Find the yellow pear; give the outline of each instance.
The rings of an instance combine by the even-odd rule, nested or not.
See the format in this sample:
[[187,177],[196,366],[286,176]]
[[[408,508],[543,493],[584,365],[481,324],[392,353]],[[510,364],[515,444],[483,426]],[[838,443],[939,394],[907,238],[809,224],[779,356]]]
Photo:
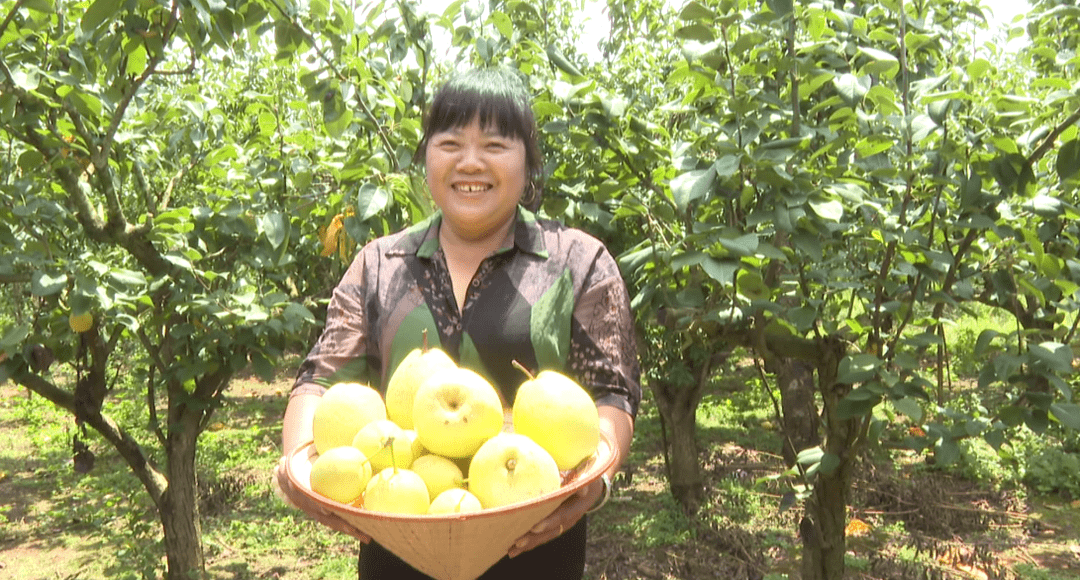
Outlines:
[[409,441],[413,459],[415,459],[423,455],[427,454],[427,451],[420,442],[414,429],[403,429],[404,437]]
[[428,454],[415,459],[409,468],[420,476],[425,482],[432,500],[442,492],[448,489],[464,487],[464,474],[455,462],[447,458],[433,454]]
[[387,385],[385,399],[388,417],[404,429],[414,428],[413,405],[416,391],[427,379],[443,370],[456,367],[456,363],[440,348],[427,348],[426,330],[424,336],[425,347],[414,349],[407,354],[391,375]]
[[388,419],[383,419],[370,422],[358,431],[351,443],[355,447],[364,453],[369,459],[373,473],[388,467],[396,466],[402,468],[408,468],[413,461],[412,444],[402,428]]
[[551,454],[560,470],[570,470],[595,453],[600,439],[599,417],[596,405],[589,393],[576,382],[561,373],[547,369],[525,381],[519,388],[515,396],[512,411],[513,431],[528,436]]
[[554,460],[548,452],[527,436],[517,433],[502,432],[488,440],[477,450],[470,463],[468,474],[468,489],[478,498],[484,509],[498,507],[528,500],[560,489],[562,482],[560,472]]
[[368,510],[380,512],[417,515],[427,513],[430,504],[430,500],[426,486],[420,476],[408,469],[390,467],[384,469],[371,478],[366,487],[364,493],[363,507]]
[[329,388],[323,395],[314,412],[312,428],[314,441],[317,452],[321,454],[332,447],[350,446],[357,432],[365,425],[374,420],[386,419],[385,405],[380,394],[369,386],[356,383],[337,383]]
[[447,489],[434,498],[429,507],[428,514],[436,515],[439,514],[448,514],[472,512],[481,510],[482,507],[475,495],[463,488],[456,487]]
[[362,452],[351,446],[343,446],[329,449],[317,457],[312,464],[310,475],[310,486],[314,492],[340,503],[351,504],[362,495],[372,474],[370,465]]
[[461,458],[470,456],[489,438],[502,430],[503,420],[502,403],[496,390],[485,378],[470,369],[455,367],[436,374],[423,383],[417,391],[414,402],[413,419],[419,441],[430,452],[452,458]]
[[91,327],[93,323],[93,315],[88,312],[77,313],[70,314],[68,320],[70,328],[77,333],[82,333],[88,331]]

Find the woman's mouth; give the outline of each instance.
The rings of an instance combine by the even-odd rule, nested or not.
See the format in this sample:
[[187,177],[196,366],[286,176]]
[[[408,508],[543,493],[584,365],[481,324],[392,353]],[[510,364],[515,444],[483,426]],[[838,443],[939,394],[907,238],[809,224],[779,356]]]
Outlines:
[[455,190],[464,193],[477,193],[486,191],[492,188],[489,184],[475,183],[458,183],[453,186]]

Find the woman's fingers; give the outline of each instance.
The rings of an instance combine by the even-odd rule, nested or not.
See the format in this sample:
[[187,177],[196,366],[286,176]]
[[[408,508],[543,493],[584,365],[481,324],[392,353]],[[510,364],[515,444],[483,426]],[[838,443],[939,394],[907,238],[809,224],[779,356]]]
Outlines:
[[603,483],[597,480],[569,497],[550,515],[536,524],[512,546],[508,553],[511,558],[552,540],[571,528],[576,524],[595,503],[603,492]]
[[272,480],[272,486],[276,495],[285,503],[291,507],[301,510],[314,520],[336,531],[350,535],[365,543],[370,542],[371,537],[361,531],[340,517],[324,509],[312,500],[305,494],[294,487],[288,477],[285,466],[285,457],[275,468]]

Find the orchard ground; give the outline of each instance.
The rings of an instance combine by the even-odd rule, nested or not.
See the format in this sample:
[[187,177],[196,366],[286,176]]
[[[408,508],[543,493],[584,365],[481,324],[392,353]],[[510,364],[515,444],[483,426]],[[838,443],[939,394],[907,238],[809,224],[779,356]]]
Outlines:
[[[780,509],[791,480],[776,476],[783,472],[770,404],[759,388],[746,388],[752,367],[744,364],[730,379],[719,381],[700,406],[699,423],[707,500],[694,517],[683,515],[666,489],[659,420],[646,395],[629,466],[617,480],[613,502],[594,518],[590,530],[587,579],[765,579],[798,578],[798,506]],[[1080,503],[1069,497],[1037,495],[1024,489],[999,488],[952,471],[929,468],[921,455],[893,452],[893,460],[862,464],[853,491],[850,511],[848,564],[851,578],[1026,578],[1045,580],[1080,578]],[[72,468],[73,419],[35,395],[9,383],[0,388],[0,579],[154,579],[163,568],[159,526],[150,501],[122,462],[98,435],[86,435],[96,459],[92,472],[78,475]],[[269,488],[269,472],[280,454],[280,422],[291,380],[288,368],[271,384],[252,378],[237,378],[201,443],[200,466],[203,539],[212,580],[355,578],[356,542],[326,531],[278,502]],[[129,425],[138,423],[138,407],[111,409]]]

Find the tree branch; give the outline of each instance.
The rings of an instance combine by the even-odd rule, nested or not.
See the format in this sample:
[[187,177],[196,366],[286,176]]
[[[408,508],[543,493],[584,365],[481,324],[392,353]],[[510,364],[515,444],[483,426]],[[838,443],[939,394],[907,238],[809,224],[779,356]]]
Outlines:
[[[155,502],[158,503],[168,486],[167,478],[159,471],[139,444],[131,435],[108,416],[99,412],[86,415],[82,419],[111,443],[128,464]],[[74,415],[76,408],[76,400],[73,394],[62,389],[37,374],[26,372],[16,374],[13,378],[14,382],[27,388]]]
[[1070,127],[1080,122],[1080,109],[1078,109],[1049,133],[1040,144],[1025,161],[1025,165],[1030,169],[1053,147],[1054,143],[1063,132]]

